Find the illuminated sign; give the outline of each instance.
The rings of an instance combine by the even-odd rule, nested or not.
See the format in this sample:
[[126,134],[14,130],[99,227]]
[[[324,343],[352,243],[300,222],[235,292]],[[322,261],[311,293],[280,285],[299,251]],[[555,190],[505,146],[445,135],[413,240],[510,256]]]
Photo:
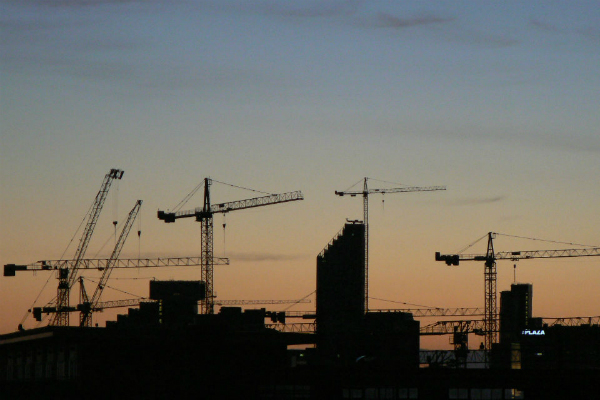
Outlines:
[[545,335],[545,331],[543,330],[532,330],[526,329],[522,331],[522,335],[533,336],[541,336]]

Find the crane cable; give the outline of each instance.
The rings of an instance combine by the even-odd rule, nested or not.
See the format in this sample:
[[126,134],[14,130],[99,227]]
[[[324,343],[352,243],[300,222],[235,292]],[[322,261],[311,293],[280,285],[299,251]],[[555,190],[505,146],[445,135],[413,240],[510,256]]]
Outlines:
[[271,193],[257,190],[244,187],[223,182],[218,181],[216,180],[212,180],[213,182],[218,183],[235,188],[246,190],[253,192],[270,195],[274,194],[275,193]]
[[[142,217],[141,212],[138,219],[137,218],[138,228],[138,259],[142,258],[141,257],[141,235],[142,231],[141,228],[141,223]],[[138,270],[139,272],[139,269]]]
[[[199,184],[178,203],[173,209],[174,213],[178,211],[195,195],[198,190],[204,186],[204,179]],[[241,189],[263,194],[272,195],[273,193],[266,192],[248,188],[237,185],[230,184],[223,182],[211,179],[212,182],[221,184],[235,188]]]
[[[104,288],[108,288],[119,292],[123,293],[140,298],[144,298],[144,296],[142,296],[128,292],[124,290],[120,289],[107,285],[105,285]],[[100,282],[93,279],[87,278],[84,278],[91,282],[95,283],[99,283]]]
[[383,180],[380,180],[372,178],[367,178],[369,179],[378,182],[392,185],[409,186],[411,186],[406,184],[396,182],[392,182]]
[[600,247],[596,245],[591,245],[581,244],[569,242],[565,242],[550,240],[534,238],[505,234],[494,232],[497,236],[498,235],[515,238],[531,240],[536,241],[540,241],[558,244],[572,245],[576,246],[589,247]]
[[370,179],[368,178],[364,178],[362,179],[361,179],[343,191],[341,192],[346,192],[353,188],[354,187],[358,185],[362,182],[364,182],[364,179]]
[[[33,302],[31,306],[25,313],[19,325],[23,324],[27,318],[29,314],[37,302],[39,298],[43,292],[53,274],[49,274],[48,278],[42,288]],[[56,297],[50,301],[53,302]]]
[[[78,233],[84,224],[93,207],[94,203],[92,203],[84,216],[75,232],[61,255],[59,259],[64,259],[66,253],[73,242]],[[37,296],[31,305],[31,306],[25,313],[20,323],[21,326],[25,321],[33,308],[41,296],[45,288],[48,284],[52,274],[50,274],[47,280],[42,287]],[[56,300],[56,296],[48,302],[47,305],[52,304]]]
[[284,309],[283,311],[287,311],[290,308],[300,303],[300,301],[301,301],[311,296],[316,293],[316,289],[315,291],[313,291],[307,295],[298,300],[294,303]]
[[119,182],[117,179],[114,186],[115,190],[113,190],[113,223],[114,229],[115,247],[117,243],[117,235],[118,213],[118,198],[119,186]]
[[470,244],[461,250],[456,253],[458,254],[462,254],[462,253],[476,244],[480,241],[488,236],[487,232],[486,234],[481,237]]
[[176,212],[180,210],[194,195],[200,188],[204,186],[204,180],[202,180],[200,184],[199,184],[189,193],[174,207],[173,211]]
[[226,257],[226,217],[227,213],[223,213],[223,225],[222,223],[223,229],[223,257]]
[[445,309],[441,307],[439,307],[429,306],[417,304],[410,303],[398,301],[383,299],[379,298],[369,297],[369,299],[395,303],[407,305],[411,306],[422,307],[430,309]]

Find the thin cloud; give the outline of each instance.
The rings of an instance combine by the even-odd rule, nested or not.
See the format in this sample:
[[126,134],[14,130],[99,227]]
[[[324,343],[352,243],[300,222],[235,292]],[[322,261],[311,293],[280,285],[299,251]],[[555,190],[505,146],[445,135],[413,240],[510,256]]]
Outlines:
[[248,261],[252,262],[261,261],[289,261],[303,259],[308,257],[305,255],[276,254],[268,253],[239,253],[233,252],[227,255],[233,261]]
[[472,197],[468,198],[458,199],[452,202],[451,201],[451,205],[458,206],[472,206],[490,204],[497,203],[505,200],[508,197],[504,195],[497,195],[499,196],[485,197]]
[[507,35],[490,34],[478,31],[462,30],[449,33],[447,37],[451,40],[457,41],[466,44],[487,47],[507,47],[516,45],[520,43],[520,41]]
[[530,19],[529,23],[534,27],[538,29],[543,31],[555,33],[559,33],[564,32],[555,25],[535,19]]
[[343,2],[320,2],[312,4],[312,5],[299,8],[294,8],[282,7],[275,2],[264,7],[263,11],[268,13],[286,17],[299,18],[329,18],[333,17],[354,15],[358,10],[359,1],[345,1]]
[[589,27],[573,29],[563,29],[556,25],[547,22],[532,18],[529,22],[531,26],[541,31],[549,33],[560,34],[573,34],[581,36],[586,39],[591,40],[595,42],[600,42],[600,28],[596,27]]
[[580,35],[585,37],[586,38],[595,42],[600,42],[600,28],[596,27],[587,27],[589,28],[584,28],[576,30],[575,32]]
[[426,25],[445,23],[454,21],[454,18],[442,17],[431,15],[426,15],[407,18],[401,18],[385,13],[379,13],[373,21],[373,25],[377,27],[398,29]]
[[108,5],[117,5],[133,3],[147,4],[149,1],[133,0],[28,0],[23,3],[27,3],[41,6],[58,8],[59,7],[67,8],[84,7],[90,7]]
[[[469,45],[488,47],[506,47],[516,45],[519,41],[507,35],[499,34],[491,34],[483,32],[465,29],[456,24],[458,18],[433,14],[424,14],[406,17],[402,18],[388,13],[381,12],[373,16],[357,19],[359,25],[368,28],[378,28],[398,30],[398,31],[412,28],[423,27],[429,27],[440,35],[443,35],[441,39]],[[446,27],[441,30],[441,27]]]

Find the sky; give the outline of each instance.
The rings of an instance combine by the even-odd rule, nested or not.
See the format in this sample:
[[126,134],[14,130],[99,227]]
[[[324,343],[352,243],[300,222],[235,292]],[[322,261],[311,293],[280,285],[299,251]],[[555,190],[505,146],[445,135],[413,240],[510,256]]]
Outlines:
[[[180,257],[200,254],[200,228],[192,219],[167,225],[156,218],[156,211],[174,208],[204,177],[273,194],[301,189],[306,200],[215,216],[215,256],[230,257],[230,266],[215,266],[215,288],[218,299],[300,299],[316,290],[316,257],[348,219],[362,219],[362,199],[335,196],[334,190],[359,189],[363,177],[371,177],[370,188],[445,185],[448,190],[370,196],[370,308],[443,307],[484,307],[483,265],[470,261],[453,268],[434,261],[434,252],[456,253],[492,231],[509,235],[496,237],[496,251],[574,248],[570,243],[592,247],[600,244],[600,9],[598,1],[414,1],[254,1],[0,0],[0,263],[26,264],[44,259],[73,258],[79,238],[77,230],[110,168],[124,169],[124,178],[112,186],[86,257],[108,257],[114,244],[112,220],[123,220],[138,198],[144,201],[135,230],[123,250],[122,257]],[[600,316],[600,257],[521,261],[516,268],[516,281],[532,283],[535,317]],[[40,272],[0,278],[0,334],[14,331],[32,305],[45,305],[56,293],[56,277]],[[199,267],[115,271],[103,300],[147,296],[148,279],[200,279]],[[258,193],[214,183],[211,198],[219,202],[255,197]],[[498,262],[498,290],[508,290],[515,277],[512,262]],[[485,239],[467,249],[471,253],[485,253]],[[198,193],[183,208],[194,208],[203,202]],[[115,312],[105,311],[96,320],[114,319]],[[294,306],[293,310],[314,310],[313,303]],[[40,325],[30,318],[23,320],[26,329]],[[447,336],[434,344],[447,347]]]

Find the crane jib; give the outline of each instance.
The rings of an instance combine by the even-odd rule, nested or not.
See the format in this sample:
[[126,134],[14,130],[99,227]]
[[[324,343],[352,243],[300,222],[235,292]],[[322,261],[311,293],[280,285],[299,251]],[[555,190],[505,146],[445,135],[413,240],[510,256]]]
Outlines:
[[157,216],[166,223],[171,223],[180,218],[196,217],[196,220],[200,221],[206,218],[210,218],[215,213],[226,213],[232,211],[263,206],[305,199],[301,191],[294,191],[280,194],[276,194],[236,201],[222,203],[211,205],[210,211],[205,211],[202,207],[198,207],[192,210],[173,212],[158,211]]
[[[600,247],[593,248],[571,249],[547,250],[523,251],[499,252],[495,253],[493,259],[496,260],[509,260],[516,261],[524,259],[545,258],[562,258],[588,256],[600,256]],[[452,254],[446,255],[436,252],[435,257],[436,261],[444,261],[448,265],[459,265],[459,261],[484,261],[488,260],[488,256],[484,255],[462,254]]]

